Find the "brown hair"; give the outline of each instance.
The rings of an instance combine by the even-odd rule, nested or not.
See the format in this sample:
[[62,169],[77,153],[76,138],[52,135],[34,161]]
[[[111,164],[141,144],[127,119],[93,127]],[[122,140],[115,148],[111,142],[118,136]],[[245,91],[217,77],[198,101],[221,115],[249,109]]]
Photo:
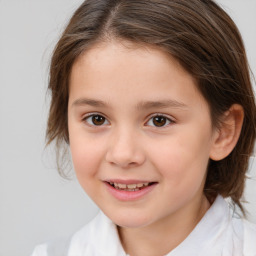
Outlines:
[[67,109],[69,93],[69,78],[72,66],[79,55],[97,43],[111,39],[120,39],[142,44],[157,46],[173,56],[196,80],[198,88],[210,106],[213,125],[218,126],[220,116],[235,103],[239,104],[243,107],[245,115],[240,138],[236,146],[230,155],[221,161],[209,161],[207,178],[204,191],[207,197],[211,198],[219,194],[225,197],[231,197],[232,201],[244,212],[240,201],[243,193],[249,158],[252,153],[255,140],[256,109],[254,96],[250,79],[249,69],[245,51],[239,31],[230,17],[213,0],[86,0],[75,12],[57,45],[52,57],[50,72],[49,88],[52,97],[48,122],[47,135],[48,144],[55,140],[58,148],[65,141],[68,145],[69,139],[67,121]]

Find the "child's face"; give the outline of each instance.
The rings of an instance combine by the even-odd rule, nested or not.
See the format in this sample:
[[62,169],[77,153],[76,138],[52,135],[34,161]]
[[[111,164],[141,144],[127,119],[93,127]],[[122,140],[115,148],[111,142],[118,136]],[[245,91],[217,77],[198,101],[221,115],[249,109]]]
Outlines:
[[[204,200],[203,191],[208,161],[213,145],[214,137],[216,133],[212,127],[208,105],[197,89],[193,78],[175,61],[159,50],[151,48],[134,47],[129,49],[120,43],[111,42],[94,47],[79,58],[74,64],[70,80],[70,95],[68,109],[68,125],[71,151],[75,170],[79,181],[81,185],[87,193],[106,214],[118,225],[129,227],[140,227],[166,220],[176,215],[183,218]],[[111,183],[118,183],[115,188]],[[131,191],[126,188],[128,184]]]

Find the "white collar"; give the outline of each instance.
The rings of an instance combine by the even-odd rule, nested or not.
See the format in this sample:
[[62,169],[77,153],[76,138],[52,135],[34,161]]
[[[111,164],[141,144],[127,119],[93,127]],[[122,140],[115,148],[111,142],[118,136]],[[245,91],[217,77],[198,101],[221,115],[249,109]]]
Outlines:
[[223,247],[226,243],[223,233],[227,230],[230,220],[230,210],[226,202],[219,194],[212,205],[205,214],[201,220],[184,241],[168,254],[166,256],[182,256],[187,255],[188,251],[190,256],[199,255],[209,255],[207,256],[216,255],[222,255]]
[[[182,256],[186,255],[195,256],[205,256],[222,255],[224,246],[226,248],[231,241],[226,241],[227,237],[226,232],[227,232],[231,217],[230,210],[222,196],[218,196],[212,205],[201,220],[194,229],[184,241],[168,254],[165,256]],[[80,255],[82,256],[86,255],[113,256],[126,256],[126,255],[120,242],[116,225],[101,211],[91,222],[76,234],[71,245],[73,244],[73,248],[70,248],[72,252],[76,251],[74,248],[77,247],[77,251],[81,250],[81,248],[88,248]],[[69,255],[75,255],[74,253]],[[232,254],[226,254],[233,256]]]

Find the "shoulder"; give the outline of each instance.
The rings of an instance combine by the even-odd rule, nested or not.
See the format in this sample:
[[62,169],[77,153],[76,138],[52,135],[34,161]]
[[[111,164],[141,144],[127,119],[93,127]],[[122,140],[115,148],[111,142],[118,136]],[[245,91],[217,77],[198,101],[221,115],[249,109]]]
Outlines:
[[54,256],[67,255],[67,251],[68,252],[71,239],[72,238],[68,237],[66,238],[62,238],[53,240],[47,243],[42,244],[37,246],[34,250],[31,256]]
[[82,256],[86,255],[95,256],[112,256],[116,255],[120,256],[125,255],[121,245],[119,239],[116,227],[114,223],[109,219],[101,212],[98,213],[94,219],[71,236],[69,240],[59,240],[56,242],[49,243],[37,246],[31,256],[58,256],[62,255],[75,256]]
[[52,256],[69,255],[70,248],[74,243],[75,241],[75,244],[83,242],[83,247],[86,243],[90,244],[92,235],[91,237],[91,232],[95,229],[95,225],[97,222],[98,216],[96,216],[96,217],[82,228],[69,237],[55,239],[40,245],[36,246],[31,256]]
[[256,224],[252,223],[247,220],[244,219],[243,222],[244,229],[245,233],[249,234],[254,237],[256,236]]
[[45,244],[47,243],[36,246],[34,250],[31,255],[32,256],[48,256],[47,253],[47,244]]
[[[218,196],[209,212],[211,218],[208,218],[208,221],[213,222],[219,227],[217,237],[221,239],[215,244],[219,244],[222,249],[222,255],[242,256],[256,256],[256,225],[248,221],[237,214],[233,207],[230,206],[229,202],[222,197]],[[218,218],[215,217],[218,216]]]
[[256,224],[253,224],[247,221],[248,220],[243,220],[243,227],[244,233],[243,238],[244,236],[244,255],[247,256],[256,256]]
[[247,256],[256,256],[256,224],[254,224],[245,219],[241,218],[234,218],[232,219],[233,233],[233,239],[237,240],[236,241],[236,244],[240,243],[243,253],[242,255]]

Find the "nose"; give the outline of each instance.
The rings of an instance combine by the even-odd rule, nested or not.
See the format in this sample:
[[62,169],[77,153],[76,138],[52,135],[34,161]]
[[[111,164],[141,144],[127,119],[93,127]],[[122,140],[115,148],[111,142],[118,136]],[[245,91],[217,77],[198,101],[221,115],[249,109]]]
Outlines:
[[106,161],[112,164],[113,165],[123,168],[129,168],[139,166],[143,164],[145,160],[145,154],[143,150],[143,146],[139,141],[138,136],[133,132],[126,130],[128,129],[123,129],[123,131],[117,131],[113,132],[113,133],[110,140],[106,155]]

